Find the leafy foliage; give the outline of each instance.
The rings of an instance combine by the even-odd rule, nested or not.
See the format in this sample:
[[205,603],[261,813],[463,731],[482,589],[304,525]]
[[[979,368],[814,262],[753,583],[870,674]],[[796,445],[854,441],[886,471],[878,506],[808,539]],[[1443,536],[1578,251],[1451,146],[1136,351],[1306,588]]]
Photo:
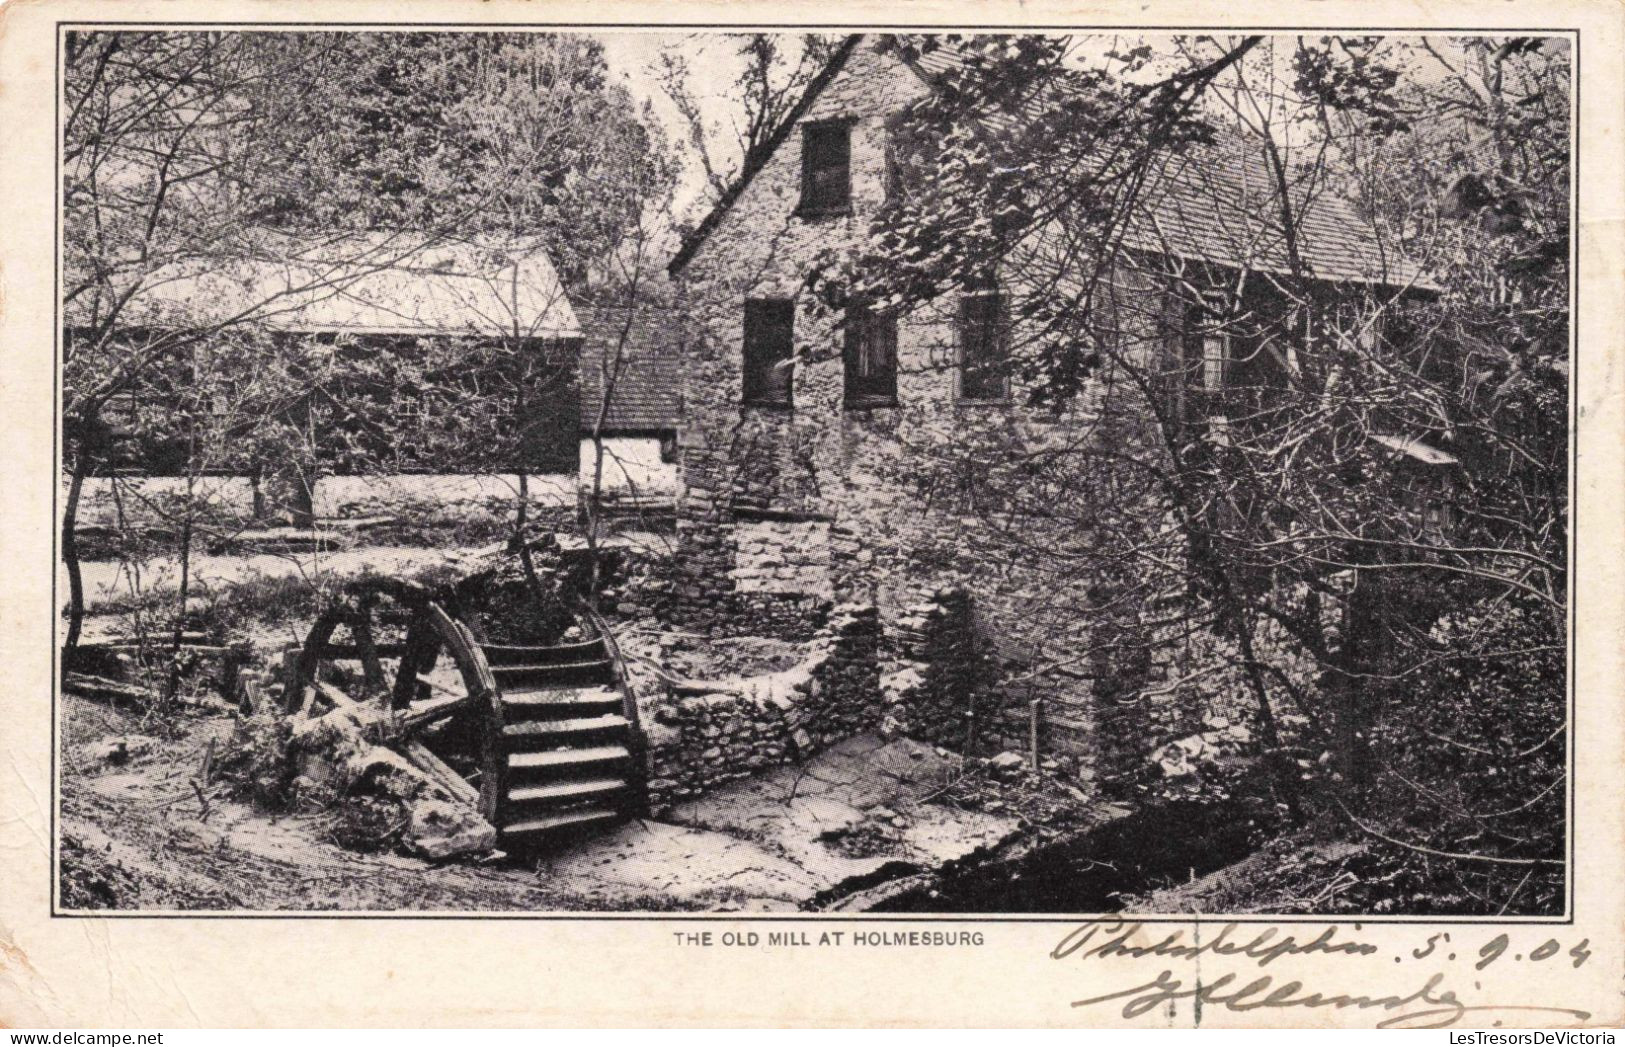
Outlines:
[[[1064,37],[903,38],[887,45],[933,74],[937,88],[900,121],[906,173],[862,240],[827,252],[809,282],[823,305],[839,309],[851,295],[905,312],[996,278],[1010,305],[1012,369],[1020,395],[1072,422],[1063,441],[962,439],[940,465],[1014,556],[1033,558],[1032,530],[1057,536],[1044,553],[1057,580],[1093,579],[1092,599],[1071,611],[1089,622],[1111,733],[1132,738],[1137,693],[1161,692],[1146,675],[1144,651],[1203,637],[1220,681],[1251,696],[1267,779],[1297,812],[1350,811],[1349,833],[1368,826],[1397,840],[1373,851],[1403,889],[1405,911],[1549,911],[1558,897],[1545,867],[1554,837],[1504,813],[1492,836],[1474,818],[1512,809],[1552,828],[1561,815],[1538,796],[1562,771],[1542,755],[1514,760],[1538,739],[1463,764],[1413,719],[1418,693],[1427,696],[1428,731],[1468,718],[1479,732],[1514,720],[1542,733],[1561,723],[1567,546],[1568,53],[1559,42],[1520,40],[1178,38],[1153,49],[1124,45],[1093,59]],[[1214,263],[1126,249],[1123,228],[1162,157],[1186,154],[1208,163],[1240,141],[1262,163],[1258,221],[1282,239],[1280,253]],[[1364,207],[1362,237],[1421,262],[1437,287],[1345,284],[1318,278],[1306,257],[1306,214],[1322,193],[1348,194]],[[1482,686],[1465,693],[1450,673],[1481,672]]]

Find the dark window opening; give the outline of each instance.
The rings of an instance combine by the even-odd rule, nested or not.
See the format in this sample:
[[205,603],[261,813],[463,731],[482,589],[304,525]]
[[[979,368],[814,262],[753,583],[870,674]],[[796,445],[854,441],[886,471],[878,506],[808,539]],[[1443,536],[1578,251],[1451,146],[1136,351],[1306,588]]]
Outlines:
[[744,384],[743,399],[746,404],[778,406],[790,406],[792,399],[794,302],[788,299],[749,299],[745,304],[744,345]]
[[889,201],[900,201],[907,197],[920,182],[925,161],[922,143],[912,129],[907,114],[901,114],[890,119],[886,127],[886,196]]
[[846,212],[850,206],[850,124],[846,122],[808,124],[803,127],[802,160],[802,193],[799,211],[803,214],[822,214]]
[[673,464],[677,461],[678,453],[677,439],[675,434],[665,434],[660,437],[659,444],[659,456],[662,464]]
[[876,311],[855,302],[847,308],[844,328],[845,399],[849,406],[889,405],[896,403],[897,345],[897,329],[895,315]]
[[969,400],[997,400],[1008,396],[1007,370],[1008,336],[1004,298],[997,290],[976,290],[961,298],[959,322],[960,346],[960,397]]

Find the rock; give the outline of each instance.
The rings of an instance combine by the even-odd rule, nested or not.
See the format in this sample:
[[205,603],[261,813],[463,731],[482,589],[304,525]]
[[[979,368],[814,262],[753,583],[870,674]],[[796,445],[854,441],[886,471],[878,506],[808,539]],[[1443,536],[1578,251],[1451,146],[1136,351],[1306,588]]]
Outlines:
[[78,749],[82,758],[91,762],[119,766],[152,750],[157,743],[157,739],[143,735],[108,736],[96,742],[84,744]]
[[447,801],[427,799],[413,805],[406,840],[407,846],[414,852],[431,860],[442,860],[453,856],[486,853],[495,847],[497,836],[496,829],[468,808]]
[[382,747],[373,747],[353,757],[346,764],[345,771],[349,779],[348,791],[354,793],[370,793],[402,800],[411,799],[430,791],[444,795],[444,790],[398,752]]
[[345,783],[341,779],[339,766],[319,753],[305,752],[298,757],[300,773],[299,777],[310,784],[301,793],[307,795],[320,790],[335,791],[343,788]]
[[987,760],[987,766],[996,773],[1003,774],[1008,774],[1021,769],[1025,762],[1024,758],[1018,754],[1010,751],[1005,751]]

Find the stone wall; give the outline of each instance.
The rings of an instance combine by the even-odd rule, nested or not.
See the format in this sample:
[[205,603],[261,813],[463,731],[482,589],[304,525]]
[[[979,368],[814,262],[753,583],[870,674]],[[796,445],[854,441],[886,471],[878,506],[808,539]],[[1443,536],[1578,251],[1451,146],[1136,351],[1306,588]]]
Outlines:
[[[694,333],[685,352],[685,424],[680,445],[678,551],[671,614],[690,629],[737,629],[761,620],[740,598],[791,592],[876,604],[887,633],[905,638],[918,609],[947,589],[974,594],[976,629],[950,627],[956,638],[926,689],[897,711],[909,731],[959,747],[966,745],[968,684],[947,682],[968,670],[958,656],[987,640],[1012,670],[1072,658],[1090,642],[1085,606],[1091,583],[1041,551],[1073,538],[1067,518],[1013,521],[978,498],[978,487],[1007,481],[997,473],[1093,436],[1114,391],[1099,381],[1062,409],[1038,411],[1025,406],[1028,390],[1016,376],[1008,399],[966,400],[958,391],[956,298],[928,304],[898,319],[897,404],[857,408],[846,404],[839,318],[821,313],[799,290],[816,256],[860,234],[884,193],[885,123],[902,102],[924,89],[912,72],[860,45],[840,76],[812,107],[806,119],[847,118],[852,122],[852,215],[799,218],[800,135],[790,135],[679,275],[682,300]],[[748,297],[795,297],[793,403],[789,408],[742,405],[743,307]],[[1056,745],[1087,749],[1088,682],[1068,677],[1061,689],[1072,706],[1053,733]],[[990,687],[976,730],[1005,731],[1002,713],[1013,697]],[[759,522],[767,514],[828,522],[797,539]],[[1143,307],[1145,287],[1125,284],[1123,314]],[[1086,488],[1052,479],[1061,508]],[[899,671],[926,659],[897,655]],[[828,580],[818,577],[827,540]],[[985,677],[997,669],[991,660],[976,670]]]
[[[86,478],[81,491],[77,520],[79,528],[117,528],[122,519],[128,527],[166,529],[174,525],[188,496],[186,477],[117,476]],[[254,485],[249,478],[234,476],[204,476],[196,479],[190,497],[200,513],[208,518],[245,523],[253,518],[255,503]]]
[[832,593],[829,550],[830,526],[826,520],[742,520],[734,526],[734,564],[731,574],[736,592],[828,596]]
[[[662,450],[662,439],[658,436],[617,436],[602,437],[603,457],[601,489],[607,495],[628,495],[645,499],[668,499],[673,496],[677,485],[676,464],[665,460]],[[579,482],[583,488],[590,488],[598,468],[598,442],[589,437],[583,437],[579,447]]]
[[807,656],[790,670],[729,682],[709,691],[696,684],[669,694],[655,706],[648,730],[651,805],[656,816],[678,801],[771,767],[804,760],[832,743],[879,725],[881,714],[878,683],[879,630],[875,608],[845,604],[835,609],[826,625],[810,643]]
[[961,752],[977,752],[995,732],[996,703],[988,691],[991,670],[985,641],[977,631],[971,598],[962,590],[942,589],[930,601],[912,606],[887,634],[888,645],[900,659],[881,681],[887,705],[887,731],[934,742]]

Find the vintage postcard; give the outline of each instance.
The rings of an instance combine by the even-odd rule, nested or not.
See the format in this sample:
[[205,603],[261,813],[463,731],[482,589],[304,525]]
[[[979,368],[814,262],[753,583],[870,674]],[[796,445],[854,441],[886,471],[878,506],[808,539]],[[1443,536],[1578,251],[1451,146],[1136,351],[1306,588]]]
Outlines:
[[1017,5],[45,2],[0,8],[6,560],[0,729],[0,1023],[11,1027],[650,1024],[1605,1028],[1625,1022],[1621,519],[1622,8],[1615,4]]

